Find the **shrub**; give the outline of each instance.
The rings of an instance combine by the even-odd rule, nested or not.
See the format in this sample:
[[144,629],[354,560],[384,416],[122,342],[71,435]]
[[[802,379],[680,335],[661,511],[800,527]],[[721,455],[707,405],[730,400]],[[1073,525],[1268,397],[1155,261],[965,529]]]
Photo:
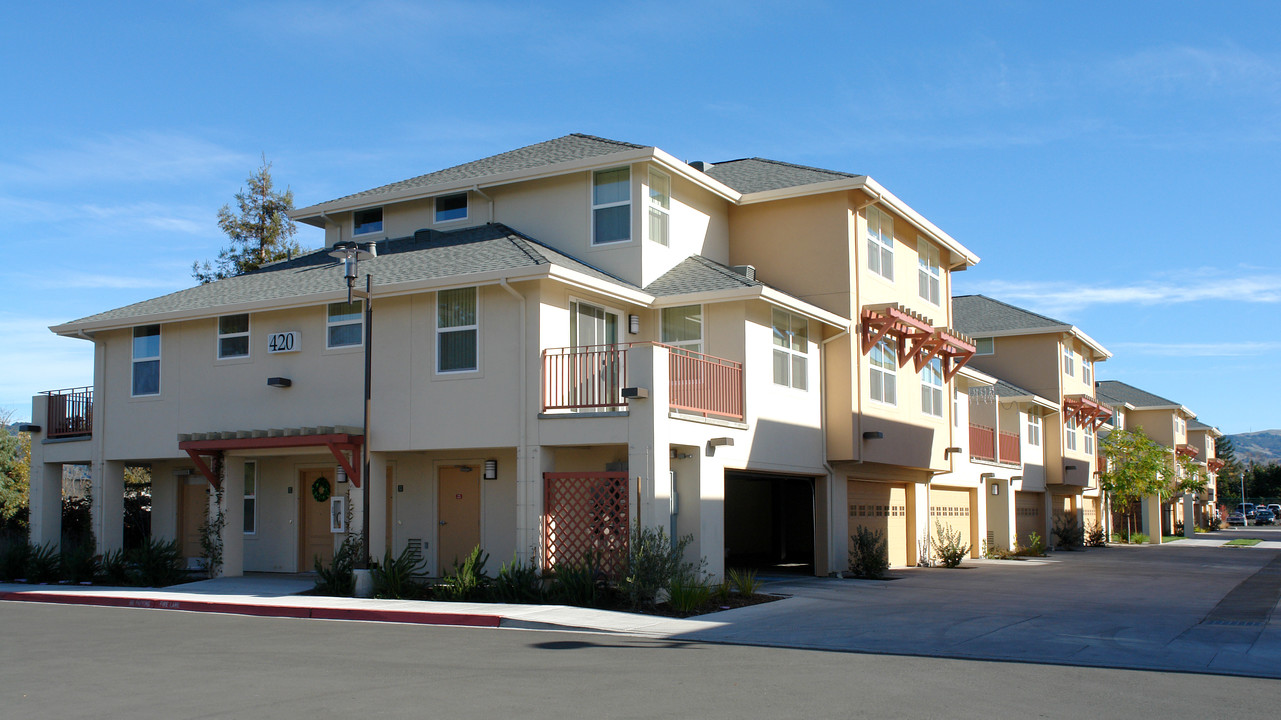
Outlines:
[[60,576],[60,557],[50,543],[43,546],[32,546],[27,556],[24,570],[26,580],[31,583],[43,583],[56,582]]
[[70,496],[62,499],[61,518],[61,538],[63,546],[73,546],[93,541],[91,504],[91,497],[78,497]]
[[95,545],[92,540],[72,546],[64,545],[60,557],[63,579],[73,583],[89,582],[94,579],[97,572],[97,560],[95,556]]
[[851,537],[852,543],[849,556],[849,568],[854,577],[876,579],[882,578],[889,567],[887,543],[882,532],[859,525]]
[[476,546],[467,557],[460,562],[455,561],[453,572],[444,579],[444,587],[447,594],[451,599],[460,601],[477,600],[482,600],[490,581],[485,571],[485,565],[488,561],[489,555]]
[[413,577],[422,574],[426,568],[426,561],[415,555],[408,546],[394,559],[388,549],[385,553],[383,560],[371,569],[374,597],[398,599],[421,596],[421,588],[413,581]]
[[528,562],[523,561],[514,553],[511,563],[502,565],[491,587],[491,595],[495,601],[509,603],[540,603],[544,597],[543,580],[533,559]]
[[136,549],[125,553],[130,566],[129,571],[132,584],[151,587],[162,587],[186,581],[186,566],[178,541],[174,540],[169,542],[148,538]]
[[318,578],[314,589],[317,594],[351,597],[355,590],[355,582],[354,569],[362,550],[362,535],[354,534],[346,537],[334,555],[333,561],[328,568],[324,567],[320,557],[315,558],[314,565]]
[[1104,547],[1107,543],[1107,535],[1099,522],[1095,520],[1086,531],[1085,540],[1085,544],[1090,547]]
[[579,562],[562,562],[557,564],[553,570],[553,582],[551,599],[561,604],[585,607],[597,607],[603,604],[606,593],[606,576],[600,568],[599,557],[589,550]]
[[684,560],[685,549],[693,542],[693,535],[687,535],[677,540],[670,540],[662,528],[643,528],[638,521],[632,530],[627,570],[621,584],[633,608],[653,604],[659,591],[668,587],[677,577],[695,574],[701,570],[702,563],[696,564]]
[[707,582],[696,575],[692,574],[673,578],[668,588],[669,596],[669,604],[671,608],[682,614],[689,614],[701,608],[708,603],[712,595],[712,589]]
[[941,522],[935,520],[935,531],[937,538],[932,540],[933,549],[945,568],[957,568],[968,555],[970,548],[969,544],[962,544],[962,533],[958,530],[953,530],[943,526]]
[[750,598],[759,592],[762,582],[758,579],[756,571],[750,570],[728,569],[727,576],[728,581],[740,595],[746,598]]
[[96,579],[106,584],[116,586],[125,586],[130,584],[130,568],[124,549],[104,553],[98,563],[98,574]]
[[30,554],[31,548],[25,537],[8,539],[0,549],[0,581],[9,582],[25,577],[27,560]]
[[1145,544],[1151,540],[1147,534],[1139,532],[1132,533],[1128,542],[1131,544]]
[[713,600],[720,604],[728,603],[733,594],[734,590],[732,582],[728,577],[723,577],[721,581],[711,586],[711,595]]
[[1084,545],[1084,531],[1077,523],[1077,517],[1075,513],[1068,512],[1054,515],[1052,532],[1055,538],[1056,547],[1065,550],[1072,551]]

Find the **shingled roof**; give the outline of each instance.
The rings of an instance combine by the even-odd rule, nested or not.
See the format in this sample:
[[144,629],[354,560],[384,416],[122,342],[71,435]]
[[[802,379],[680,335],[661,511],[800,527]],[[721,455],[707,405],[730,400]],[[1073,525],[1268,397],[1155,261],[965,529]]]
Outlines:
[[712,165],[705,170],[706,174],[743,194],[863,177],[858,175],[755,157],[729,161]]
[[448,183],[452,181],[475,180],[495,175],[611,154],[626,150],[649,147],[582,134],[574,133],[433,172],[338,198],[328,202],[335,202]]
[[664,296],[762,286],[765,284],[748,277],[726,266],[701,256],[695,255],[687,258],[644,288],[645,292],[655,296]]
[[1158,407],[1179,407],[1180,403],[1158,396],[1120,381],[1109,380],[1095,382],[1097,397],[1107,403],[1115,405],[1124,403],[1139,409]]
[[966,295],[953,297],[953,323],[956,329],[969,335],[980,337],[994,332],[1062,328],[1070,327],[1067,323],[1007,304],[982,295]]
[[[571,257],[501,224],[489,224],[446,232],[421,231],[410,237],[384,241],[377,244],[378,256],[361,262],[361,267],[373,277],[375,287],[412,281],[548,265],[556,265],[629,290],[640,290],[637,286]],[[271,264],[251,273],[202,285],[83,318],[66,324],[70,326],[128,320],[172,313],[208,311],[213,315],[218,308],[245,303],[279,300],[331,292],[344,287],[341,264],[323,248],[292,259]]]

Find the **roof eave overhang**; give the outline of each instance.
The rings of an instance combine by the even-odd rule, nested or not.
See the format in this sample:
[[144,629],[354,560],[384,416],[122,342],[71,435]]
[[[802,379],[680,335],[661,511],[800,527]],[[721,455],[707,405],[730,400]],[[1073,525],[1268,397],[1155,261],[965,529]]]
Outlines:
[[960,369],[958,376],[967,380],[972,383],[987,386],[994,386],[998,379],[988,374],[973,368],[967,364]]
[[659,296],[653,299],[652,307],[659,308],[708,303],[760,300],[792,311],[817,321],[842,330],[849,330],[851,324],[848,319],[766,286],[745,286],[740,288]]
[[1075,326],[1069,325],[1053,325],[1051,326],[1019,329],[997,330],[979,330],[965,331],[972,337],[980,338],[999,337],[1012,337],[1049,334],[1056,335],[1062,335],[1066,334],[1074,336],[1089,346],[1095,353],[1094,361],[1103,361],[1112,357],[1112,353],[1092,338]]
[[374,194],[343,198],[294,210],[288,214],[294,220],[318,227],[325,227],[325,214],[346,212],[366,207],[423,199],[444,194],[476,189],[482,189],[624,164],[652,161],[727,200],[737,203],[741,194],[665,152],[655,147],[646,147],[504,173],[472,177]]

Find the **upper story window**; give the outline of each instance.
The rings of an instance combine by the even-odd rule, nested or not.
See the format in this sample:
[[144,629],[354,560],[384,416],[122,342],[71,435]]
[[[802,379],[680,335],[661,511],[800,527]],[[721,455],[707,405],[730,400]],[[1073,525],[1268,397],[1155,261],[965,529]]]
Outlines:
[[473,371],[478,370],[478,307],[477,288],[471,287],[438,292],[437,337],[437,371],[443,373]]
[[1082,379],[1085,384],[1092,386],[1093,367],[1093,363],[1083,355],[1081,364],[1082,370]]
[[381,233],[383,230],[383,212],[382,208],[373,208],[375,209],[362,210],[356,211],[353,215],[353,235],[358,235],[374,233]]
[[1075,451],[1077,448],[1077,424],[1074,417],[1070,417],[1065,424],[1064,430],[1065,434],[1065,441],[1067,449]]
[[1074,363],[1075,356],[1073,350],[1068,346],[1064,344],[1063,351],[1063,372],[1069,376],[1075,376]]
[[218,359],[242,357],[248,357],[250,353],[249,322],[249,314],[239,314],[218,317]]
[[350,303],[344,302],[329,303],[327,313],[327,348],[333,348],[356,346],[362,345],[363,340],[363,301],[357,300]]
[[649,174],[648,207],[648,236],[650,240],[664,246],[669,246],[670,192],[670,179],[667,175],[650,169]]
[[160,359],[161,349],[159,324],[133,327],[132,366],[132,396],[156,395],[160,393]]
[[975,338],[976,355],[990,355],[994,354],[994,338],[989,337],[987,338]]
[[869,207],[866,211],[868,240],[867,245],[868,268],[873,272],[891,281],[894,279],[893,265],[894,257],[893,220],[892,216],[874,207]]
[[940,251],[922,238],[918,238],[918,280],[920,297],[935,305],[939,305],[941,301],[941,274]]
[[442,223],[468,219],[468,193],[464,192],[435,198],[435,223]]
[[870,354],[870,376],[869,380],[870,394],[871,399],[892,405],[896,405],[896,350],[889,340],[881,340],[872,350]]
[[1176,432],[1179,434],[1186,434],[1186,424],[1184,420],[1180,417],[1176,417]]
[[802,390],[807,390],[808,360],[808,319],[774,308],[772,314],[772,327],[774,348],[773,355],[774,383]]
[[1093,455],[1094,451],[1094,434],[1092,429],[1089,425],[1083,426],[1084,447],[1084,451],[1086,454]]
[[1029,445],[1037,446],[1041,446],[1042,422],[1042,418],[1037,415],[1029,414],[1027,418],[1027,441]]
[[941,358],[935,357],[923,368],[920,374],[921,384],[921,393],[922,413],[941,418],[943,414],[943,371]]
[[593,244],[621,242],[630,240],[631,213],[630,188],[630,169],[627,167],[593,172]]
[[959,389],[954,384],[952,395],[952,403],[953,425],[955,427],[960,427],[960,418]]
[[703,353],[702,324],[702,305],[690,305],[670,308],[663,308],[661,312],[661,342],[670,345],[699,353]]
[[255,461],[245,461],[244,466],[244,512],[243,533],[248,534],[256,534],[256,497],[257,475],[257,465]]

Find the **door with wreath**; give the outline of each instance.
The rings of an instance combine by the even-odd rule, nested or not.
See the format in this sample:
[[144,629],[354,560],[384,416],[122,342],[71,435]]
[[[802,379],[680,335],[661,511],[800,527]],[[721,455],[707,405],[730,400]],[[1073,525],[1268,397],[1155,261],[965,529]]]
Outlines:
[[334,536],[331,530],[329,514],[330,508],[330,498],[335,490],[335,481],[332,471],[326,469],[302,470],[299,476],[299,561],[298,568],[300,572],[314,571],[317,556],[321,559],[322,564],[327,567],[332,564],[334,551]]

